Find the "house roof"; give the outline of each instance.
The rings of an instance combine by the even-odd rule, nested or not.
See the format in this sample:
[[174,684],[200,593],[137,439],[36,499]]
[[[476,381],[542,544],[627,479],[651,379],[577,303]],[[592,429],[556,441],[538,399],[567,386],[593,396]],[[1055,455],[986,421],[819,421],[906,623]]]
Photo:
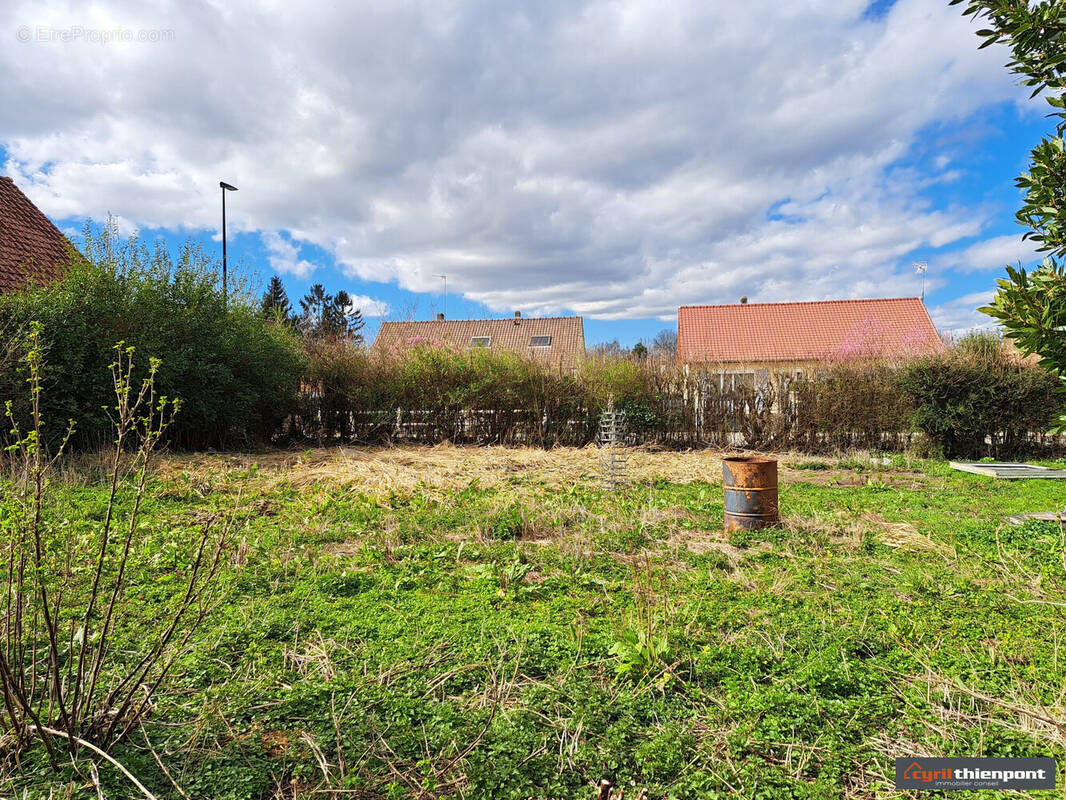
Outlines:
[[878,299],[690,306],[680,307],[678,315],[678,359],[685,363],[707,363],[801,361],[854,356],[865,357],[887,357],[940,351],[944,346],[923,302],[917,298]]
[[[510,352],[555,366],[572,369],[585,353],[583,322],[581,317],[529,318],[515,317],[502,319],[383,322],[372,347],[375,352],[390,354],[400,353],[420,344],[425,344],[463,349],[470,348],[472,338],[489,337],[489,349]],[[550,346],[531,346],[531,337],[550,337]]]
[[0,176],[0,293],[12,291],[23,287],[32,281],[43,282],[58,279],[63,273],[71,258],[71,246],[69,241],[49,219],[23,194],[10,177]]

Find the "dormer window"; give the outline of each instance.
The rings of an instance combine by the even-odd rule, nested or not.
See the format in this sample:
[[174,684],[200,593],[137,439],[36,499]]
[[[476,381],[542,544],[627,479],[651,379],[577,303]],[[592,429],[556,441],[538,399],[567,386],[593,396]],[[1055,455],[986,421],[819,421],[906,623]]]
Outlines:
[[531,336],[529,347],[551,347],[552,336]]
[[472,337],[470,340],[470,347],[475,348],[486,348],[490,346],[491,342],[491,337],[487,336],[482,336],[478,337]]

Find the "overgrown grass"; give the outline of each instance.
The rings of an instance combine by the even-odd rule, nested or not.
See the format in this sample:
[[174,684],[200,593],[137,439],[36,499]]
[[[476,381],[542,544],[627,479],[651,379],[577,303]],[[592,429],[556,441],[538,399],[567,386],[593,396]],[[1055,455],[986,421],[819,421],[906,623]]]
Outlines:
[[[234,798],[358,797],[591,798],[600,777],[658,798],[872,797],[891,794],[892,757],[908,755],[1055,756],[1065,764],[1063,638],[1066,597],[1066,543],[1058,525],[1007,526],[1006,514],[1062,508],[1066,487],[1051,481],[1004,482],[951,471],[940,461],[796,458],[783,460],[781,501],[787,524],[773,531],[723,535],[719,460],[711,453],[633,454],[634,485],[618,493],[599,488],[593,452],[430,449],[172,457],[162,465],[142,510],[145,530],[134,555],[127,614],[147,620],[182,566],[168,562],[174,538],[241,498],[243,535],[228,555],[226,604],[205,622],[144,726],[113,754],[159,797]],[[50,772],[42,750],[0,782],[0,796],[95,798],[96,790],[69,766]],[[99,511],[105,493],[89,461],[67,468],[58,492],[73,528]],[[104,763],[98,770],[105,797],[131,797],[129,783]]]

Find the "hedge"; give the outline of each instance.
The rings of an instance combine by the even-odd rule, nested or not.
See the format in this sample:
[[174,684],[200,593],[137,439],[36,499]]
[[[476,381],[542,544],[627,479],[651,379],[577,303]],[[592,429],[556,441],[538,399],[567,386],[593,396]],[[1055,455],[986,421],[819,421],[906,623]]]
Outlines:
[[95,258],[72,266],[65,280],[28,291],[0,296],[0,328],[8,345],[0,355],[0,400],[12,400],[17,414],[26,416],[25,365],[19,357],[20,343],[32,320],[42,322],[45,357],[44,414],[50,436],[59,436],[69,418],[77,422],[74,447],[98,447],[111,437],[106,407],[115,402],[108,365],[114,360],[114,345],[120,341],[135,348],[134,359],[143,370],[152,356],[162,360],[157,379],[157,392],[182,399],[183,407],[170,431],[171,444],[184,448],[242,447],[270,440],[295,408],[300,379],[308,364],[299,341],[286,327],[263,320],[251,302],[231,295],[229,307],[225,309],[212,265],[195,248],[187,248],[174,260],[161,248],[149,250],[135,241],[122,248],[86,247]]
[[892,451],[911,447],[952,457],[1005,457],[1053,451],[1061,442],[1045,434],[1057,411],[1054,377],[1011,356],[1001,344],[978,351],[966,344],[933,357],[902,362],[839,361],[825,364],[804,376],[773,376],[765,387],[721,388],[714,372],[689,370],[665,360],[589,359],[575,373],[548,369],[506,353],[419,347],[399,358],[384,359],[340,342],[319,342],[309,348],[309,374],[296,411],[285,429],[290,437],[322,444],[338,442],[381,444],[390,442],[555,445],[585,445],[596,441],[599,416],[609,401],[625,413],[631,442],[676,447],[728,447],[825,452],[862,448]]

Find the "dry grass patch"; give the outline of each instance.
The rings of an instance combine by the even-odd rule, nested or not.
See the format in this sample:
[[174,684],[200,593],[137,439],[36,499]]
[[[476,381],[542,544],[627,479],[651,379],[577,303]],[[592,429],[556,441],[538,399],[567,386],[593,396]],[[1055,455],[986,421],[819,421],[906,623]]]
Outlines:
[[712,552],[718,552],[727,558],[730,563],[734,567],[754,552],[759,552],[769,548],[768,543],[761,543],[748,548],[741,548],[729,543],[727,535],[722,531],[691,529],[679,529],[673,531],[666,539],[662,540],[662,547],[671,551],[685,550],[691,553],[700,555]]
[[[186,473],[195,483],[210,480],[216,484],[255,466],[268,486],[284,482],[299,487],[349,485],[378,492],[413,492],[427,487],[446,489],[464,488],[476,479],[481,486],[491,487],[519,480],[555,488],[568,487],[576,482],[595,483],[601,479],[601,453],[596,447],[552,449],[489,447],[458,447],[447,443],[434,446],[409,446],[359,449],[347,447],[232,455],[171,454],[159,466],[163,478],[176,478]],[[627,477],[634,484],[663,479],[677,484],[698,481],[720,484],[722,452],[706,450],[671,452],[635,448],[629,451]]]
[[869,535],[892,549],[936,554],[947,560],[952,560],[957,557],[954,549],[947,545],[939,543],[922,533],[912,523],[891,521],[876,513],[867,513],[856,516],[842,512],[831,516],[788,516],[783,523],[787,530],[809,541],[823,541],[828,546],[839,548],[851,552],[857,551]]
[[[256,479],[267,491],[283,483],[300,488],[350,486],[360,490],[380,493],[462,489],[476,481],[486,489],[512,483],[537,484],[558,490],[579,483],[599,486],[602,482],[602,453],[596,446],[558,448],[554,449],[460,446],[444,443],[433,446],[341,447],[226,454],[198,453],[168,454],[160,459],[157,474],[165,480],[185,479],[202,496],[218,490],[256,469]],[[723,450],[668,451],[640,447],[628,449],[627,480],[633,484],[646,484],[659,480],[677,484],[700,482],[721,485]],[[918,488],[931,482],[929,477],[912,469],[885,467],[871,463],[871,472],[858,474],[840,466],[839,459],[788,453],[778,454],[781,483],[801,483],[850,485],[876,479],[901,488]],[[90,454],[75,458],[63,467],[71,482],[83,482],[98,472],[100,457]],[[825,464],[826,470],[802,468],[804,464]],[[854,457],[862,462],[862,453]]]
[[797,539],[812,543],[823,542],[826,546],[853,552],[858,550],[869,531],[869,527],[850,516],[839,513],[831,516],[787,516],[783,521],[783,526],[789,534]]
[[[895,690],[898,697],[917,712],[915,716],[923,721],[931,734],[929,738],[939,737],[948,742],[958,742],[962,747],[967,739],[962,733],[968,729],[987,730],[994,727],[1004,728],[1042,742],[1053,752],[1062,752],[1066,747],[1066,690],[1061,691],[1055,703],[1048,705],[1040,701],[1034,689],[1018,680],[1007,696],[1002,697],[972,688],[957,679],[944,676],[927,665],[926,673],[904,676]],[[921,700],[915,700],[914,689]],[[923,713],[927,707],[933,714]],[[918,752],[909,754],[924,755],[928,753]]]
[[878,539],[886,545],[894,549],[918,552],[935,553],[947,560],[957,559],[957,554],[953,547],[935,541],[919,531],[914,525],[904,522],[892,522],[875,513],[867,513],[860,516],[858,522],[866,525],[873,529]]

